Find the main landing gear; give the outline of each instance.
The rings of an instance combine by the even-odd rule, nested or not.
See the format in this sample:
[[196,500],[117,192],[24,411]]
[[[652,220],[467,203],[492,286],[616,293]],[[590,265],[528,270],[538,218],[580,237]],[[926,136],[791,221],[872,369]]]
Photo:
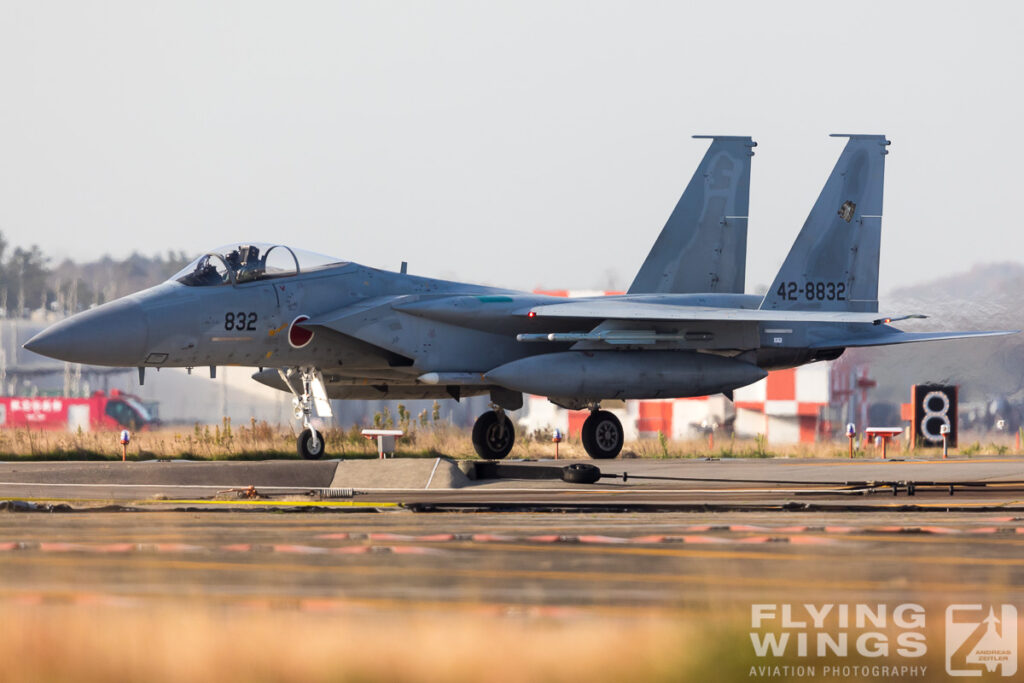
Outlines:
[[584,449],[593,459],[609,459],[614,458],[621,452],[624,442],[624,432],[620,421],[614,414],[608,411],[597,409],[593,410],[582,426],[581,436]]
[[[612,412],[594,408],[583,424],[581,436],[584,449],[593,459],[609,459],[617,457],[624,446],[624,431],[620,421]],[[512,422],[500,407],[482,414],[476,421],[472,431],[472,438],[474,449],[481,458],[492,460],[505,458],[511,450],[515,439],[515,434]]]

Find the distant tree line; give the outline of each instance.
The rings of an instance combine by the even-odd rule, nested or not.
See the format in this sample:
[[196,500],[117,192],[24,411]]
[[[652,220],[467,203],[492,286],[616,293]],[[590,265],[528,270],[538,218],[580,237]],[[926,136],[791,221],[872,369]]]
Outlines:
[[80,263],[67,259],[54,266],[51,259],[36,245],[25,248],[18,246],[12,248],[5,236],[0,232],[0,314],[9,318],[25,317],[40,309],[66,315],[103,303],[161,282],[182,268],[191,260],[184,252],[171,250],[151,256],[133,253],[125,259],[118,260],[105,256],[96,261]]

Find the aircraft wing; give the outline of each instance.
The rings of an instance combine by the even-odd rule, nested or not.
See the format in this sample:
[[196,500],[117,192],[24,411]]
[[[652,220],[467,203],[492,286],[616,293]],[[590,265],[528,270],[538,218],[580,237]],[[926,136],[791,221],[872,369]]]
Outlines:
[[1002,336],[1019,333],[1021,330],[995,330],[993,331],[946,332],[913,332],[891,331],[874,335],[860,336],[851,336],[833,339],[814,344],[809,348],[813,349],[847,347],[865,347],[931,341],[953,340],[967,338]]
[[881,324],[901,319],[925,316],[889,316],[876,312],[830,311],[792,311],[686,306],[682,306],[617,299],[594,300],[588,299],[532,307],[530,317],[595,319],[612,320],[675,321],[758,322],[777,322],[870,323]]

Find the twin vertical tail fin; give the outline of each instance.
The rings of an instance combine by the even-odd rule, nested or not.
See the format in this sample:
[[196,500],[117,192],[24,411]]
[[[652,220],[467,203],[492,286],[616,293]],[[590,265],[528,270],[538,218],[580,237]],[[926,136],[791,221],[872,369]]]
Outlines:
[[628,293],[742,293],[744,288],[751,159],[755,142],[748,136],[695,136],[713,141],[652,248],[629,289]]
[[850,139],[813,207],[774,282],[762,301],[761,309],[790,310],[874,312],[878,310],[878,274],[885,157],[889,143],[883,135],[833,135]]

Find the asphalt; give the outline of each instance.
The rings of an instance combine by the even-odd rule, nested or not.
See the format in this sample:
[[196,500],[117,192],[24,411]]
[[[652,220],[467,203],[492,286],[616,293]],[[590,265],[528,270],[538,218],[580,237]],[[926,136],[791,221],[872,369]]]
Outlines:
[[[326,606],[458,607],[647,610],[742,607],[754,601],[820,600],[852,602],[897,599],[932,604],[952,599],[1021,602],[1024,591],[1024,484],[1024,458],[1009,457],[925,462],[855,462],[791,460],[594,462],[604,474],[619,475],[593,484],[570,484],[552,477],[561,471],[539,469],[526,479],[480,479],[470,465],[443,459],[343,462],[0,463],[0,601],[135,604],[192,599],[232,605],[322,609]],[[511,472],[523,474],[522,468],[561,468],[569,462],[512,463]],[[907,489],[911,482],[921,486],[912,497]]]
[[[864,461],[792,459],[558,461],[499,463],[458,462],[445,458],[330,461],[196,462],[186,461],[116,462],[0,462],[0,499],[61,502],[85,506],[114,502],[173,508],[176,500],[221,508],[235,499],[248,505],[259,501],[269,506],[296,503],[336,505],[339,500],[477,507],[516,505],[543,507],[629,506],[685,509],[695,506],[756,509],[801,506],[830,507],[933,507],[1024,508],[1024,457],[981,457],[972,459]],[[562,476],[566,466],[599,467],[600,478],[592,484],[567,483]]]
[[420,514],[385,510],[372,513],[179,512],[4,515],[0,540],[0,598],[35,602],[151,602],[197,599],[210,603],[308,608],[329,604],[485,605],[509,607],[611,607],[628,611],[742,605],[760,601],[884,602],[893,599],[930,603],[978,598],[1018,603],[1024,598],[1024,516],[927,512],[910,519],[903,513],[738,512],[631,514],[569,512],[557,515],[533,513]]

